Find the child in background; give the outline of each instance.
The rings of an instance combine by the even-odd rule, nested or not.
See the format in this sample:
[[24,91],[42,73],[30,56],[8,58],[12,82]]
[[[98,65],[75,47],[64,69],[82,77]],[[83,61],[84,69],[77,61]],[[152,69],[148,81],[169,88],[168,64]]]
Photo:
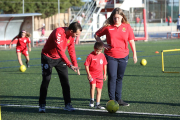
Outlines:
[[41,29],[41,36],[44,37],[45,35],[45,24],[43,22],[43,27]]
[[45,33],[45,26],[43,26],[41,30],[41,36],[44,37]]
[[[107,62],[105,57],[103,53],[101,53],[103,49],[103,45],[104,46],[102,42],[96,42],[94,46],[94,51],[93,51],[88,55],[86,60],[85,63],[84,63],[87,74],[87,77],[89,81],[90,85],[90,97],[91,97],[89,106],[92,107],[94,107],[94,101],[95,87],[97,92],[96,99],[96,104],[95,108],[100,109],[106,109],[100,105],[100,101],[101,95],[103,84],[103,79],[104,81],[106,80],[106,76]],[[103,74],[104,71],[104,76]]]
[[31,51],[31,44],[30,44],[31,42],[29,37],[31,36],[30,33],[29,33],[24,30],[23,30],[21,31],[20,31],[18,35],[12,39],[11,43],[10,41],[10,46],[9,46],[11,49],[11,44],[15,39],[19,39],[18,40],[16,48],[16,51],[18,59],[20,66],[24,64],[23,63],[21,57],[21,53],[25,56],[26,60],[26,63],[27,67],[31,67],[29,65],[29,56],[27,46],[26,44],[28,43],[29,51]]

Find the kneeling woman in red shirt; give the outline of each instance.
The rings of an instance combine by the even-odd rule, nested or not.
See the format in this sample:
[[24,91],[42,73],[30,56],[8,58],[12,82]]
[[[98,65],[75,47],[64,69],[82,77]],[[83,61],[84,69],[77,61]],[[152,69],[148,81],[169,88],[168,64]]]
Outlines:
[[23,30],[21,31],[20,31],[18,35],[12,39],[12,40],[9,47],[11,48],[11,44],[16,38],[18,40],[16,48],[16,51],[18,59],[20,65],[24,65],[23,64],[21,57],[21,53],[25,56],[26,60],[26,64],[28,68],[29,66],[28,62],[29,64],[29,57],[28,50],[26,45],[28,42],[29,51],[31,51],[31,43],[30,45],[31,42],[29,36],[30,38],[30,33],[29,33],[24,30]]
[[129,106],[129,104],[125,102],[121,99],[122,86],[122,82],[127,63],[128,63],[129,54],[128,43],[128,41],[130,45],[133,52],[133,59],[135,64],[137,62],[136,47],[135,49],[134,35],[133,31],[129,23],[128,22],[126,17],[123,12],[120,8],[115,8],[108,19],[105,22],[103,27],[101,28],[96,32],[94,38],[95,36],[96,41],[100,41],[102,42],[100,38],[101,36],[106,35],[107,44],[104,44],[105,50],[104,52],[108,63],[107,65],[108,81],[108,91],[110,100],[114,100],[118,101],[119,105],[124,106]]

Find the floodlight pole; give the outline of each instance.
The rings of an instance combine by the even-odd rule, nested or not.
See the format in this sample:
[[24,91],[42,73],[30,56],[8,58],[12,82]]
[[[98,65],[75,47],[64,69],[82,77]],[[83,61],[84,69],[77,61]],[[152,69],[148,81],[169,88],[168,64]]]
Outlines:
[[165,24],[166,22],[166,16],[167,18],[166,13],[166,0],[165,1]]
[[[179,8],[179,15],[180,13],[180,6]],[[179,1],[179,7],[180,5],[180,0]]]
[[172,33],[172,28],[173,16],[173,4],[174,0],[173,0],[171,4],[171,31]]
[[24,13],[24,0],[23,1],[23,15]]

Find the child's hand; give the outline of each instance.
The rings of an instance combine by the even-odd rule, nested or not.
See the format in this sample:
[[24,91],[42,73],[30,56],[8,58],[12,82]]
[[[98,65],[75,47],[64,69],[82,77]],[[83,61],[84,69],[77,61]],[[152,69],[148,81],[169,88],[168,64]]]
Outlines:
[[103,76],[104,80],[105,82],[107,78],[107,76],[106,75]]

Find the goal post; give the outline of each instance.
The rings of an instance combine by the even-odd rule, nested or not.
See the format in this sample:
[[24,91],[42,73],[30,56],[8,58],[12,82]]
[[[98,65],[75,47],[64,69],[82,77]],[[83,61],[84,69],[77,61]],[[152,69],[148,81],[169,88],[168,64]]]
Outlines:
[[168,50],[163,50],[161,51],[162,61],[162,72],[165,73],[180,73],[180,72],[172,71],[164,71],[164,52],[169,52],[180,51],[180,49],[172,49]]

